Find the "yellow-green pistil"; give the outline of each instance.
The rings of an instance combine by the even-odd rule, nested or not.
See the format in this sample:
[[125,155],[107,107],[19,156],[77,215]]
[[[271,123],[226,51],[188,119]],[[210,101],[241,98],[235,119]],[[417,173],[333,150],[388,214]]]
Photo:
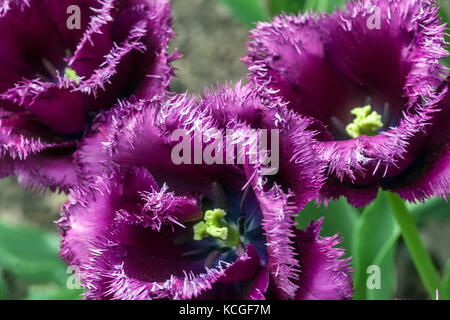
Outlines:
[[79,78],[75,70],[72,69],[68,67],[66,67],[64,71],[66,76],[69,80],[75,81],[78,85],[79,83]]
[[228,225],[223,219],[226,215],[225,211],[221,209],[215,209],[211,210],[207,210],[204,215],[204,220],[198,223],[193,226],[194,232],[194,240],[198,241],[210,236],[223,240],[229,246],[236,246],[240,241],[240,237],[238,231],[234,228]]
[[367,106],[355,108],[350,111],[356,117],[353,122],[347,125],[346,131],[352,138],[356,138],[363,135],[371,136],[375,136],[378,130],[383,127],[382,118],[376,111],[371,111],[371,106],[367,104]]

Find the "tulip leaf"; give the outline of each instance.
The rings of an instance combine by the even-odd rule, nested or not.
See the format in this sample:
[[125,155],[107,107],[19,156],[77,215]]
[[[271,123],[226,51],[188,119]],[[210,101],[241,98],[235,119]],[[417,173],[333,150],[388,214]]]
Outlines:
[[261,21],[265,21],[269,19],[269,15],[264,6],[260,0],[218,0],[222,3],[227,6],[235,17],[245,24],[248,28],[252,28],[256,22]]
[[340,233],[342,237],[342,243],[339,245],[346,250],[346,256],[351,256],[353,230],[358,218],[359,213],[356,209],[349,205],[345,199],[342,198],[334,203],[330,203],[326,209],[322,206],[319,207],[315,206],[313,202],[309,203],[297,216],[298,227],[302,229],[306,228],[309,223],[313,220],[317,220],[322,217],[325,217],[321,233],[321,236],[332,236],[337,233]]
[[411,214],[415,217],[416,221],[419,225],[431,218],[436,219],[444,219],[450,216],[450,203],[444,200],[437,197],[433,197],[435,198],[425,200],[423,203],[405,203],[407,208]]
[[353,247],[354,273],[353,278],[356,291],[353,299],[392,299],[396,284],[396,277],[394,264],[394,260],[397,244],[400,234],[400,230],[392,215],[389,205],[384,195],[381,191],[376,200],[364,210],[360,218],[355,227],[353,241]]

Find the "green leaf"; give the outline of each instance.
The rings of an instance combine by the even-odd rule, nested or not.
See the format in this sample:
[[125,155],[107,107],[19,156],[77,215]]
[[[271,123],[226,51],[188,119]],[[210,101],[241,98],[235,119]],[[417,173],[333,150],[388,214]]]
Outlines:
[[27,281],[54,281],[55,279],[63,283],[65,276],[65,265],[58,256],[59,248],[59,241],[57,235],[41,230],[12,225],[0,222],[0,268],[11,270],[16,276]]
[[[440,0],[440,8],[439,13],[444,23],[447,23],[447,27],[449,26],[450,22],[450,6],[447,1]],[[444,59],[443,58],[442,63],[443,63],[448,67],[450,67],[450,57],[448,57]],[[450,42],[450,37],[446,35],[444,39],[448,42]],[[449,49],[449,48],[450,47],[446,48]]]
[[282,12],[289,13],[287,14],[292,13],[296,14],[301,10],[304,3],[304,0],[269,0],[269,4],[271,13],[272,15],[276,15],[282,13]]
[[444,293],[440,293],[440,299],[450,299],[450,260],[448,260],[446,268],[444,273],[443,282],[443,286],[442,286],[445,291]]
[[[400,234],[400,230],[392,215],[388,202],[384,194],[380,192],[375,202],[368,206],[364,211],[356,225],[353,240],[354,278],[355,292],[354,299],[392,299],[396,284],[396,278],[394,264],[394,260],[396,247]],[[368,288],[367,283],[368,277],[372,275],[368,271],[369,266],[378,266],[380,271],[380,283],[381,285],[379,289],[372,289]]]
[[450,216],[450,203],[442,199],[436,197],[434,198],[425,200],[423,203],[419,203],[415,204],[411,203],[405,203],[407,208],[415,218],[417,223],[420,225],[430,218],[435,219],[444,219]]
[[228,7],[236,18],[238,18],[242,22],[249,28],[253,27],[255,22],[261,21],[265,21],[269,19],[268,13],[260,0],[218,0],[222,3]]
[[346,250],[346,255],[351,257],[353,230],[359,215],[357,210],[348,204],[344,198],[342,198],[334,203],[330,203],[328,207],[325,210],[324,206],[316,207],[313,202],[309,203],[297,216],[298,227],[304,229],[313,220],[317,220],[322,217],[325,217],[321,234],[323,236],[331,236],[339,232],[342,236],[342,242],[340,246]]
[[342,7],[343,4],[345,4],[346,0],[305,0],[303,7],[303,11],[305,11],[311,9],[317,12],[317,11],[321,11],[332,12],[336,7],[338,8]]
[[1,267],[0,270],[0,300],[4,300],[7,299],[7,289],[5,281],[3,277],[3,273]]
[[82,295],[83,291],[76,289],[71,290],[54,284],[46,284],[42,285],[40,284],[38,285],[34,285],[30,286],[26,300],[78,300],[82,299]]
[[[21,296],[26,295],[25,299],[80,299],[81,290],[71,290],[67,288],[66,283],[68,278],[67,267],[58,255],[59,251],[59,238],[56,234],[42,230],[9,224],[0,221],[0,271],[3,269],[8,271],[14,279],[14,281],[27,290]],[[5,286],[0,277],[0,298],[2,298],[2,292],[6,292]]]

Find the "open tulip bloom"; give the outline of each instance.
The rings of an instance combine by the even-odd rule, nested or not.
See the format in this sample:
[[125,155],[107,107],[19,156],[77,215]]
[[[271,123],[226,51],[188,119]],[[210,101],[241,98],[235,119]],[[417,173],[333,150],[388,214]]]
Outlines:
[[[315,120],[315,128],[320,132],[321,156],[327,164],[327,181],[321,191],[320,199],[327,201],[345,195],[350,203],[358,207],[366,205],[374,200],[380,187],[398,193],[402,198],[412,201],[434,196],[446,196],[450,187],[449,134],[449,98],[443,100],[449,89],[445,79],[446,69],[438,61],[448,55],[444,39],[445,29],[437,13],[438,7],[433,0],[369,0],[365,1],[350,1],[344,9],[328,14],[293,16],[279,16],[269,23],[260,23],[252,32],[252,40],[248,43],[249,53],[244,59],[250,69],[250,78],[262,95],[276,95],[297,113]],[[370,18],[378,14],[379,25],[372,25]]]
[[[177,56],[167,54],[167,45],[173,34],[170,28],[171,19],[169,2],[164,0],[103,0],[51,1],[29,0],[25,1],[2,1],[0,5],[0,58],[2,62],[0,69],[0,125],[1,175],[17,175],[21,184],[39,189],[52,188],[66,191],[78,180],[71,160],[79,139],[99,110],[110,108],[118,99],[131,96],[148,97],[165,91],[172,76],[172,70],[167,64]],[[68,9],[76,6],[79,22],[78,26],[69,19]]]
[[[183,299],[349,299],[352,294],[349,260],[343,258],[344,250],[333,247],[339,243],[338,236],[327,238],[319,237],[322,221],[317,221],[304,230],[296,230],[294,214],[313,198],[321,184],[320,162],[313,157],[309,144],[313,143],[313,134],[305,129],[309,123],[289,113],[263,107],[259,98],[247,87],[242,88],[238,85],[235,89],[223,87],[218,92],[210,91],[199,101],[176,95],[167,101],[156,100],[127,102],[107,114],[95,124],[94,132],[80,148],[77,157],[87,180],[96,182],[76,189],[63,211],[59,224],[63,237],[62,256],[67,262],[80,267],[82,280],[88,290],[86,297],[96,299],[149,299],[160,298]],[[261,176],[261,164],[201,165],[173,164],[171,156],[174,145],[172,134],[177,129],[208,132],[240,127],[243,131],[262,126],[280,130],[280,157],[283,164],[276,175],[268,177]],[[91,152],[98,147],[96,160],[83,156],[84,152]],[[205,151],[212,141],[202,142]],[[194,144],[196,137],[192,135],[188,145]],[[104,173],[103,177],[93,174],[99,170]],[[227,104],[225,109],[215,107]]]

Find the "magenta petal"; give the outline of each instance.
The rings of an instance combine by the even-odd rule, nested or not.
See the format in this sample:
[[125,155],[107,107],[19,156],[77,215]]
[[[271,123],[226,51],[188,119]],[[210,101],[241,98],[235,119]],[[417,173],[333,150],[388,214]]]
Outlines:
[[26,187],[34,190],[44,192],[47,188],[53,191],[58,190],[68,192],[72,187],[78,183],[78,179],[75,166],[73,162],[73,146],[61,147],[50,148],[38,154],[30,156],[23,160],[14,160],[14,173],[17,177],[20,184]]
[[322,226],[323,218],[315,223],[313,222],[304,230],[296,230],[297,239],[296,244],[301,267],[301,272],[296,283],[299,288],[296,294],[296,299],[307,300],[323,300],[350,299],[353,293],[351,277],[351,269],[349,266],[349,259],[342,259],[345,253],[344,249],[334,248],[340,242],[337,235],[331,237],[319,238],[320,230]]
[[218,280],[218,282],[223,283],[230,283],[244,281],[253,278],[260,268],[260,259],[256,250],[255,247],[250,244],[246,244],[246,251],[243,255],[239,257],[228,267],[224,271],[223,275]]
[[267,292],[269,285],[270,278],[270,274],[268,269],[265,265],[258,273],[254,281],[253,282],[251,290],[247,298],[249,300],[265,300],[265,293]]
[[291,195],[284,194],[276,184],[268,193],[257,189],[257,195],[260,207],[263,213],[263,227],[267,239],[268,261],[268,267],[270,274],[271,280],[274,284],[274,290],[277,295],[285,299],[293,299],[298,288],[296,281],[298,279],[299,267],[292,239],[294,235],[295,222],[294,215],[297,211],[295,206],[290,201]]
[[182,223],[193,221],[201,219],[203,215],[197,204],[197,199],[188,197],[178,197],[172,192],[168,192],[168,188],[165,184],[161,190],[154,188],[149,191],[139,191],[143,204],[139,209],[135,208],[131,210],[122,209],[117,212],[116,221],[132,224],[140,225],[146,228],[151,228],[159,231],[163,225],[176,224],[182,226]]
[[431,120],[427,130],[422,133],[427,142],[424,148],[420,149],[415,158],[407,168],[398,175],[383,181],[383,188],[396,192],[404,199],[412,202],[417,201],[422,201],[427,198],[435,196],[443,196],[445,199],[450,192],[450,129],[448,125],[448,120],[450,117],[450,83],[447,83],[447,90],[445,98],[438,104],[439,114]]
[[268,141],[270,141],[271,130],[279,130],[279,165],[277,174],[273,175],[276,182],[293,191],[293,199],[299,210],[316,197],[323,183],[324,177],[323,172],[325,163],[316,155],[322,151],[317,148],[317,134],[313,127],[313,122],[309,119],[300,116],[288,110],[275,99],[264,100],[256,93],[253,86],[249,85],[242,86],[239,81],[235,86],[229,85],[220,85],[217,90],[207,90],[199,104],[201,108],[212,115],[214,120],[224,127],[240,131],[244,135],[251,136],[253,130],[267,130]]
[[[187,299],[195,298],[210,290],[217,284],[232,285],[237,282],[251,279],[259,271],[260,261],[257,251],[252,245],[248,245],[245,254],[230,262],[219,261],[217,265],[211,268],[204,267],[205,257],[185,255],[186,252],[203,248],[206,244],[192,241],[187,243],[177,241],[180,237],[193,236],[187,232],[187,227],[178,222],[174,224],[171,216],[182,219],[190,208],[191,199],[184,197],[164,195],[165,190],[159,194],[155,194],[156,182],[145,169],[137,169],[112,179],[99,178],[96,184],[88,187],[80,187],[74,190],[58,224],[63,236],[61,255],[69,264],[77,264],[81,269],[81,276],[84,284],[88,291],[86,297],[90,299],[154,299],[158,298]],[[149,202],[149,193],[143,194],[146,189],[153,193],[152,203]],[[149,222],[153,220],[162,223],[156,228]],[[162,201],[156,201],[159,195]]]
[[[324,46],[321,40],[321,35],[318,23],[313,17],[298,17],[282,15],[274,18],[273,23],[259,23],[256,29],[252,31],[251,40],[248,44],[249,54],[243,59],[250,66],[250,78],[258,87],[262,87],[268,93],[277,91],[280,96],[288,103],[290,108],[302,114],[311,116],[327,122],[333,112],[342,108],[347,103],[351,103],[351,97],[328,62]],[[325,87],[328,94],[322,94]]]
[[410,182],[406,187],[401,185],[405,182],[401,181],[397,186],[395,183],[386,184],[386,187],[400,195],[404,199],[413,202],[417,200],[422,200],[436,196],[440,196],[446,199],[450,192],[450,146],[448,142],[447,144],[438,156],[438,157],[423,173],[419,179],[414,179],[417,177],[409,177],[407,174],[401,177],[404,181],[408,182],[410,178],[414,183]]
[[34,96],[30,102],[24,105],[33,113],[46,125],[52,128],[57,132],[65,134],[68,133],[76,133],[82,131],[86,123],[86,118],[83,101],[81,96],[73,92],[71,92],[69,88],[60,88],[56,86],[52,86],[45,89],[41,94]]
[[49,128],[42,124],[38,119],[28,112],[22,112],[20,113],[5,113],[0,119],[0,148],[2,151],[2,156],[6,157],[23,159],[27,157],[28,155],[37,153],[48,148],[63,145],[64,143],[62,139],[54,136],[54,132]]

